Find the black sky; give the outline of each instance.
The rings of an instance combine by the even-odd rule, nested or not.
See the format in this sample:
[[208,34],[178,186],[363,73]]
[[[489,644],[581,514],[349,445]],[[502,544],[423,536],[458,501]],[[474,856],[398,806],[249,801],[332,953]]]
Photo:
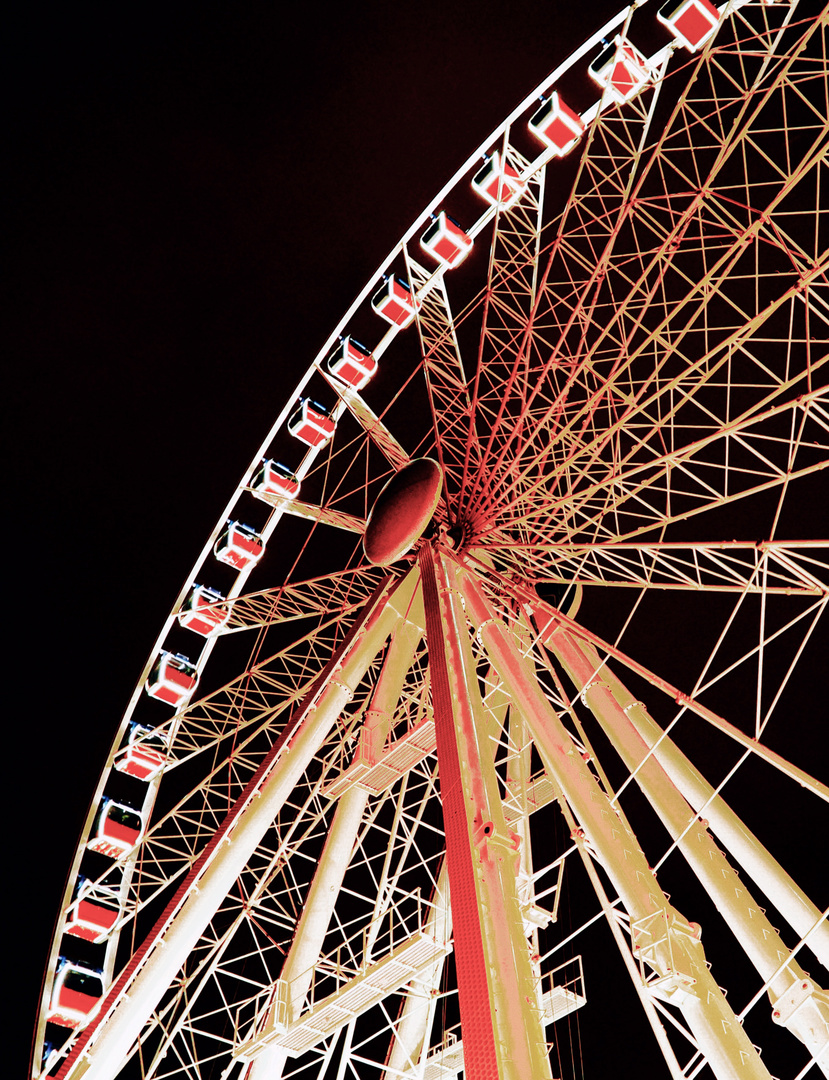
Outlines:
[[9,472],[13,478],[6,571],[11,583],[11,731],[24,733],[12,755],[11,888],[23,898],[23,928],[15,927],[9,953],[22,977],[14,1064],[26,1060],[42,969],[72,850],[109,743],[159,627],[224,503],[274,416],[341,314],[410,222],[503,116],[617,7],[615,2],[435,0],[404,6],[381,2],[282,8],[265,2],[90,5],[26,4],[9,36],[10,87],[6,117],[11,182],[8,334],[11,369]]

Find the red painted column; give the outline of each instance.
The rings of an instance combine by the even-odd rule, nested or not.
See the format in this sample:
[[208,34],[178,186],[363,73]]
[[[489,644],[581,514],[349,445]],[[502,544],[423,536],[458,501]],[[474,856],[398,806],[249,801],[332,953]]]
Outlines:
[[439,781],[443,812],[464,1055],[464,1073],[468,1080],[548,1080],[551,1075],[537,993],[518,895],[519,836],[507,829],[495,769],[491,733],[481,699],[470,628],[455,588],[454,575],[458,565],[426,545],[420,555],[438,759]]
[[[469,1080],[499,1080],[493,1022],[490,1008],[486,965],[478,911],[472,857],[469,845],[466,811],[458,751],[453,729],[455,719],[448,667],[447,651],[451,651],[451,642],[445,640],[432,549],[424,545],[420,558],[429,649],[429,660],[439,768],[439,782],[443,811],[459,998],[464,1049],[464,1072]],[[467,702],[455,702],[461,713],[469,709]],[[434,648],[435,641],[443,643],[443,647]]]

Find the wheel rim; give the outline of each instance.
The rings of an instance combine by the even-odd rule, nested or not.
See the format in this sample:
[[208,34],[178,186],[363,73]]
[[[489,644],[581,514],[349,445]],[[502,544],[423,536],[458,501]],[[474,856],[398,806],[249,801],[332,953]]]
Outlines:
[[[770,654],[781,616],[771,614],[779,592],[795,590],[798,624],[788,635],[799,634],[794,652],[809,645],[807,633],[820,611],[821,588],[825,592],[825,562],[820,547],[770,542],[760,549],[742,541],[730,545],[723,538],[734,519],[717,520],[718,509],[745,505],[747,488],[762,488],[777,495],[795,481],[805,481],[825,459],[825,435],[821,426],[820,357],[813,354],[817,343],[826,338],[821,306],[822,266],[814,258],[809,265],[809,240],[818,241],[817,217],[793,225],[788,215],[795,187],[799,198],[817,171],[816,157],[805,152],[788,164],[792,175],[776,179],[780,205],[770,217],[778,231],[773,238],[766,234],[771,226],[748,214],[743,222],[733,207],[736,182],[730,175],[712,194],[713,210],[687,196],[681,210],[647,188],[646,178],[670,162],[677,172],[687,172],[689,161],[697,165],[705,155],[680,149],[672,156],[667,135],[660,155],[649,154],[637,167],[626,194],[641,200],[638,211],[615,209],[616,236],[610,246],[605,216],[618,182],[615,170],[622,158],[623,131],[628,139],[642,137],[650,117],[645,99],[657,94],[650,88],[618,112],[610,110],[589,128],[580,180],[593,195],[573,198],[566,212],[580,227],[570,226],[566,215],[560,228],[549,227],[533,250],[533,190],[510,213],[499,215],[496,253],[507,252],[502,262],[491,269],[491,290],[485,302],[474,303],[441,326],[440,301],[418,314],[417,322],[429,383],[429,396],[413,385],[405,385],[387,415],[406,431],[407,392],[423,406],[435,402],[437,443],[405,444],[409,455],[434,448],[449,476],[449,498],[437,523],[448,549],[467,551],[477,567],[496,562],[489,579],[508,592],[510,573],[526,577],[528,560],[532,560],[534,579],[564,584],[602,580],[630,588],[655,581],[662,588],[688,584],[688,574],[697,573],[721,602],[724,578],[728,589],[742,589],[746,580],[763,582],[757,594],[763,611],[761,619],[775,630],[763,631],[763,655]],[[341,642],[343,614],[354,613],[380,578],[356,569],[298,591],[308,610],[326,611],[330,618],[311,637],[291,641],[280,669],[279,685],[266,699],[264,687],[275,680],[270,669],[257,685],[257,663],[244,662],[245,674],[231,693],[218,690],[167,723],[182,751],[177,768],[185,776],[189,751],[198,744],[198,759],[209,759],[213,734],[204,735],[207,724],[228,724],[226,717],[239,709],[247,720],[239,732],[222,738],[214,779],[203,796],[191,784],[182,788],[191,802],[157,818],[140,850],[140,869],[130,875],[128,888],[138,899],[144,922],[149,924],[166,888],[169,892],[183,875],[188,851],[198,852],[220,822],[222,814],[243,787],[271,740],[273,724],[306,690],[305,673]],[[319,500],[310,504],[324,507],[323,518],[348,527],[346,515],[365,521],[374,496],[399,462],[387,440],[379,452],[361,435],[347,439],[348,415],[343,411],[342,423],[328,455],[297,470],[306,491],[320,490]],[[703,86],[703,79],[745,46],[726,43],[727,31],[771,44],[777,49],[768,79],[783,79],[780,95],[788,93],[790,84],[806,85],[812,77],[794,42],[804,36],[804,28],[777,42],[776,30],[785,17],[765,11],[739,14],[718,36],[715,58],[685,61],[690,65],[701,64],[692,86]],[[784,288],[783,262],[772,262],[777,281],[755,274],[757,304],[764,317],[744,318],[738,334],[732,333],[731,314],[717,326],[714,296],[735,308],[742,288],[730,295],[728,289],[742,272],[739,243],[747,237],[746,246],[754,256],[776,241],[775,256],[784,248],[786,258],[797,265]],[[469,422],[463,418],[463,394],[454,381],[450,326],[463,346],[467,326],[484,309],[484,361],[469,384],[479,438],[470,438]],[[700,515],[715,530],[714,545],[667,547],[679,522]],[[223,958],[229,948],[235,963],[244,957],[239,935],[217,948],[206,984],[216,988],[243,982],[237,967],[229,976]],[[651,325],[634,304],[650,290],[649,307],[659,308],[654,299],[671,271],[687,290],[665,301],[666,317]],[[320,846],[325,834],[323,802],[308,780],[305,844]],[[194,1059],[203,1069],[214,1055],[188,1032],[199,1012],[182,1012],[170,1046],[184,1046],[190,1037]],[[413,802],[417,807],[436,798],[434,760],[426,758],[411,774],[421,786]],[[233,607],[235,621],[261,622],[273,595],[242,600]],[[558,363],[543,358],[544,349],[552,355],[549,328],[554,318],[560,320],[552,341],[568,344],[572,371],[563,378]],[[677,382],[651,391],[658,367],[648,356],[669,343],[678,367],[666,363],[657,377]],[[232,1008],[224,1005],[225,1017],[244,1028],[255,1005],[237,993]],[[275,895],[300,895],[299,877],[290,859],[281,885],[271,882]],[[784,379],[765,359],[771,345],[782,343],[794,339],[788,346]],[[691,237],[694,226],[702,232],[721,228],[725,237],[699,254]],[[274,964],[280,949],[269,945],[260,945],[259,963],[272,948],[274,952],[259,977],[264,992],[278,973]],[[605,627],[587,599],[582,618],[587,626],[600,628],[599,637],[617,638],[619,627]],[[406,702],[417,701],[423,710],[423,658],[416,663]],[[338,729],[321,756],[343,753],[343,741],[353,736],[354,719],[343,729]],[[426,278],[418,276],[417,253],[401,252],[408,279],[421,290]],[[704,254],[712,292],[700,292],[693,272]],[[152,1064],[153,1038],[147,1038],[149,1061],[131,1067],[163,1077],[165,1066]],[[704,435],[688,443],[682,425],[691,412]],[[287,537],[285,550],[301,549],[306,541],[304,532],[289,538],[289,522],[280,522]],[[339,557],[342,566],[357,568],[359,535],[354,535],[349,555]],[[727,648],[722,645],[710,670],[702,663],[702,685],[712,680]],[[182,823],[197,812],[202,819],[195,831],[182,838]],[[612,323],[605,318],[621,289],[625,301]],[[706,341],[704,361],[688,359],[697,350],[687,339]],[[760,722],[774,693],[764,687],[760,697]],[[638,256],[641,277],[621,288]],[[271,710],[267,728],[257,730],[254,715]],[[109,977],[125,963],[111,949]],[[719,279],[714,276],[733,256],[736,269]],[[418,714],[398,717],[401,728],[416,726]],[[218,918],[226,920],[239,905],[232,897]],[[597,246],[607,263],[590,264],[589,253]],[[735,626],[751,599],[733,605]],[[658,549],[652,536],[667,525],[667,538]],[[426,862],[424,884],[437,878],[433,863]],[[213,1016],[216,1006],[206,989],[198,998],[210,1002],[205,1012]],[[673,443],[658,452],[667,422]],[[253,935],[251,912],[243,914],[244,932]],[[572,284],[572,266],[582,267],[583,281]],[[366,853],[378,840],[366,825]],[[526,334],[528,309],[533,311],[533,340]],[[590,207],[591,198],[604,200],[603,215]],[[240,576],[226,596],[242,591],[245,578]],[[786,246],[779,240],[784,220],[790,227]],[[296,402],[289,402],[277,426],[283,426]],[[640,239],[646,225],[652,234],[650,249]],[[357,486],[353,479],[359,469],[371,479]],[[280,827],[287,837],[295,832],[287,817]],[[368,1052],[353,1049],[352,1060],[359,1073],[359,1058]],[[717,100],[721,115],[728,115],[729,107],[722,96]],[[571,316],[570,326],[561,327],[561,307]],[[658,84],[663,98],[670,92],[670,79]],[[686,310],[698,301],[699,311],[690,322]],[[401,337],[392,343],[404,356],[407,345]],[[271,850],[277,862],[277,844],[263,845],[259,854]],[[243,732],[251,731],[250,742],[235,746]],[[174,858],[157,854],[170,849],[178,835]],[[792,321],[800,318],[801,331],[790,335]],[[251,706],[251,685],[263,699]],[[787,666],[775,675],[778,683],[788,678]],[[400,920],[423,918],[406,909]],[[275,440],[270,434],[255,464]],[[272,518],[265,531],[273,537],[277,521]],[[319,384],[320,374],[312,368],[307,378]],[[749,102],[756,104],[763,92],[756,88]],[[811,364],[815,377],[807,382],[804,371]],[[716,380],[722,378],[730,395],[725,406],[725,392]],[[339,484],[322,497],[322,484]],[[625,248],[625,228],[636,241]],[[508,320],[510,306],[524,315]],[[503,595],[497,587],[489,598],[498,602]],[[770,180],[751,182],[752,193]],[[252,655],[257,661],[264,653],[260,644]],[[686,102],[684,123],[694,111]],[[417,815],[405,802],[405,817]],[[323,1046],[322,1053],[334,1053],[335,1045]],[[665,131],[683,133],[681,123]],[[366,296],[377,287],[374,280],[367,285]],[[635,375],[643,359],[646,375]],[[414,899],[400,900],[399,906],[414,905]],[[763,28],[751,22],[754,17],[765,20]],[[552,486],[549,474],[564,478]],[[224,749],[228,740],[234,747],[232,756]],[[651,594],[647,590],[640,604],[646,606]],[[580,319],[586,327],[573,336]],[[777,289],[770,301],[765,292],[771,288]],[[602,140],[614,153],[601,151]],[[222,1039],[204,1036],[211,1045]],[[626,337],[625,349],[620,351],[619,340]],[[253,465],[245,479],[245,486],[253,475]],[[336,772],[333,757],[326,767]],[[778,306],[766,317],[768,304]],[[447,285],[453,285],[452,274],[446,274]],[[791,75],[782,76],[787,61]],[[631,431],[634,420],[643,430]],[[811,30],[813,43],[821,31]],[[566,487],[569,473],[577,478]],[[710,480],[716,472],[720,486]],[[629,146],[628,159],[637,157]],[[628,542],[619,549],[618,537]],[[698,386],[690,384],[699,372]],[[409,348],[416,331],[409,332]],[[329,395],[337,388],[329,381]],[[606,235],[594,233],[601,225]],[[206,661],[210,645],[201,654]],[[790,132],[783,132],[788,147]],[[285,607],[285,594],[277,600]],[[101,789],[109,782],[105,773]],[[319,775],[312,779],[321,788]],[[288,933],[288,923],[279,929]]]

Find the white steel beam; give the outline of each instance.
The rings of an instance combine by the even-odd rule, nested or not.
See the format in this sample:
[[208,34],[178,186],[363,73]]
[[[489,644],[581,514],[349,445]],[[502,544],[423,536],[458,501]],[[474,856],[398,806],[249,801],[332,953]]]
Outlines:
[[[439,988],[446,953],[439,953],[430,968],[420,973],[417,981],[410,986],[400,1017],[395,1027],[384,1074],[384,1080],[393,1080],[402,1073],[412,1072],[417,1076],[417,1066],[428,1047],[426,1042],[432,1023],[436,1002],[435,993]],[[452,934],[452,923],[447,866],[443,861],[424,932],[439,942],[450,943]]]
[[829,803],[829,787],[726,720],[646,667],[540,598],[534,591],[517,582],[511,582],[503,576],[490,572],[490,579],[500,579],[505,587],[520,599],[525,609],[536,621],[542,638],[560,626],[571,631],[575,637],[589,642],[677,702],[790,778],[825,801]]
[[[340,797],[331,827],[288,954],[279,978],[287,985],[288,1022],[296,1021],[303,1009],[347,868],[353,852],[370,794],[368,790],[352,786]],[[388,651],[372,699],[370,714],[390,715],[395,707],[422,631],[412,623],[401,621],[392,634]],[[274,1045],[265,1047],[252,1063],[247,1080],[280,1080],[289,1052],[284,1046]],[[277,1019],[275,1003],[263,1031],[272,1029]]]
[[[288,1022],[299,1015],[312,982],[314,971],[367,804],[369,793],[358,788],[351,788],[339,801],[320,861],[305,902],[292,944],[280,977],[287,987],[287,1002]],[[263,1044],[247,1075],[247,1080],[280,1080],[289,1052],[283,1046]],[[278,1021],[278,1005],[274,1002],[269,1018],[256,1036],[260,1039],[274,1029]]]
[[768,1072],[710,972],[694,928],[669,902],[650,868],[634,834],[620,818],[541,689],[532,667],[516,648],[509,629],[495,613],[471,573],[461,570],[458,580],[467,610],[489,657],[512,696],[513,704],[523,712],[542,760],[578,820],[580,826],[617,891],[638,932],[639,953],[658,977],[648,984],[652,992],[672,1001],[681,1011],[695,1039],[719,1080],[770,1080]]
[[810,934],[809,947],[829,971],[829,927],[816,906],[725,801],[651,717],[642,702],[636,700],[614,673],[604,666],[598,677],[606,684],[645,744],[693,809],[707,819],[712,830],[800,937]]
[[117,1074],[142,1028],[185,963],[189,955],[338,718],[391,631],[408,609],[418,578],[412,570],[401,582],[388,578],[375,593],[298,710],[294,714],[276,744],[196,863],[145,943],[104,1000],[98,1014],[67,1057],[57,1075],[62,1080],[109,1080]]
[[[778,1021],[795,1035],[817,1060],[825,1075],[829,1073],[829,995],[812,981],[792,957],[777,930],[712,839],[705,822],[699,819],[658,762],[653,758],[605,680],[610,673],[592,647],[579,642],[562,629],[548,638],[545,644],[558,659],[661,820],[763,980],[768,980],[769,996]],[[798,1008],[784,1009],[793,991],[797,991]]]

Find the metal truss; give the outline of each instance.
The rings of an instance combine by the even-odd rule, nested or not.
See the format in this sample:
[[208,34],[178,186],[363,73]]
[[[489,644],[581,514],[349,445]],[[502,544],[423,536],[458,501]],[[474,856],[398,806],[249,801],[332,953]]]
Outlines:
[[[609,1038],[607,1010],[591,1010],[591,985],[642,1011],[668,1076],[766,1077],[786,1063],[786,1080],[829,1072],[829,933],[824,900],[808,896],[827,831],[826,762],[808,752],[822,695],[829,571],[824,470],[829,462],[829,205],[825,197],[829,135],[829,15],[796,3],[728,3],[715,34],[693,54],[672,43],[644,60],[644,84],[625,101],[605,90],[586,112],[566,191],[558,181],[558,156],[526,133],[538,99],[534,92],[481,147],[511,170],[516,196],[484,207],[464,231],[489,257],[424,268],[419,236],[481,168],[476,152],[403,237],[321,349],[246,472],[190,576],[209,583],[213,546],[228,521],[257,513],[267,557],[240,571],[231,590],[202,607],[216,629],[201,639],[178,623],[188,590],[178,598],[115,736],[72,867],[45,980],[31,1076],[83,1080],[443,1080],[577,1075],[567,1047]],[[443,467],[442,502],[415,548],[387,569],[366,565],[361,544],[374,502],[390,478],[414,458],[429,455]],[[333,344],[394,274],[409,285],[412,319],[384,324],[371,353],[397,375],[355,389],[325,366]],[[159,649],[188,652],[200,682],[172,708],[142,692]],[[608,36],[635,35],[652,4],[624,9],[539,87],[546,96],[580,74]],[[72,1029],[54,1020],[65,963],[100,971],[102,993]],[[141,828],[116,858],[89,849],[107,799],[140,815]],[[327,401],[335,435],[300,447],[288,426],[298,396]],[[296,461],[297,496],[256,490],[257,467],[267,457]],[[105,898],[108,926],[76,933],[89,898]],[[618,1048],[626,1073],[641,1065],[647,1033]],[[786,839],[808,829],[807,859]],[[155,765],[142,777],[129,764],[140,753]]]

